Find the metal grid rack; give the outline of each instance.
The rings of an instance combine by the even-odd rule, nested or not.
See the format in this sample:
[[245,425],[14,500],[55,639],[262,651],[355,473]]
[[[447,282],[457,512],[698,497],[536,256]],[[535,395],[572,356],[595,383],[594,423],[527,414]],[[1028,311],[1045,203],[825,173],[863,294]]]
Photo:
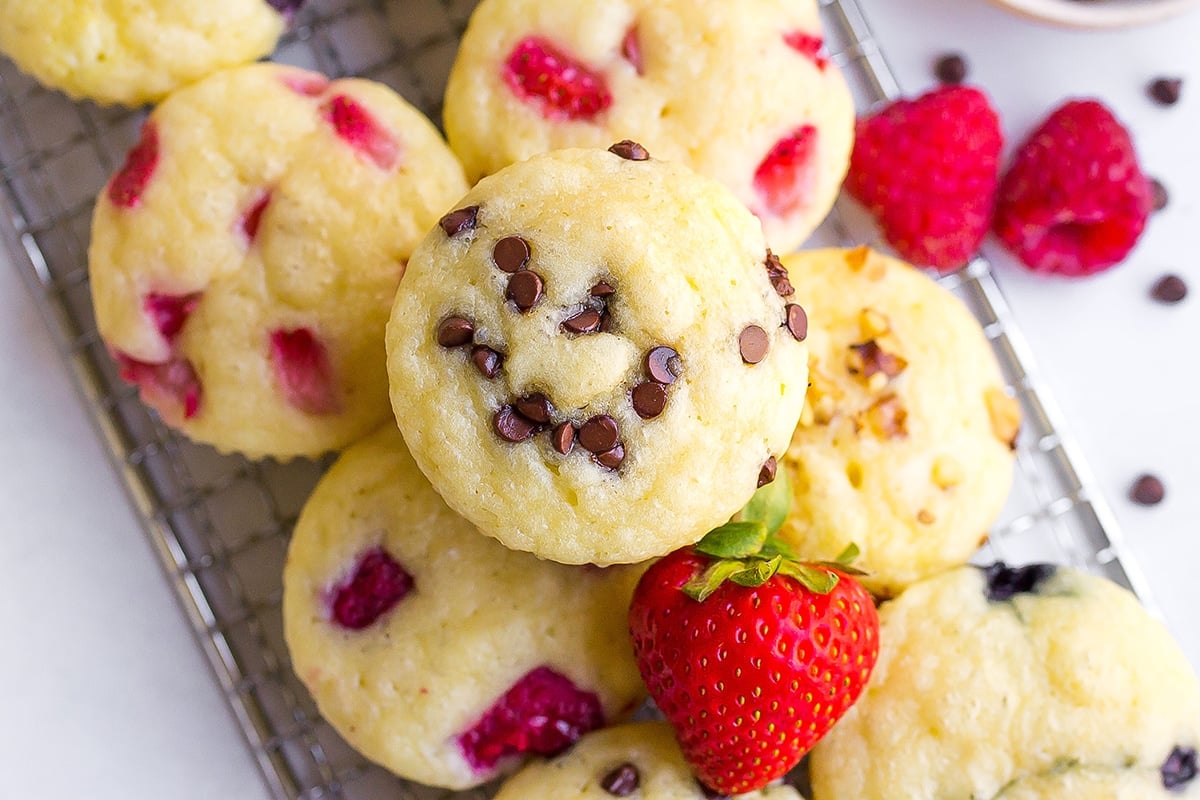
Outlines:
[[[486,798],[487,789],[457,795],[401,782],[359,758],[320,717],[310,697],[291,672],[282,636],[280,579],[288,537],[299,510],[325,465],[311,462],[247,462],[192,443],[170,431],[138,402],[135,390],[121,382],[94,328],[86,269],[86,246],[93,199],[137,137],[143,113],[74,103],[40,87],[0,59],[0,232],[45,316],[188,617],[273,794],[280,798],[367,800],[384,796],[415,800]],[[1149,604],[1144,579],[1123,548],[1112,516],[1059,423],[1059,416],[1031,369],[1032,360],[984,258],[940,281],[969,305],[983,327],[1025,412],[1013,494],[979,560],[1050,561],[1083,567],[1132,588]],[[442,89],[462,31],[476,0],[311,0],[274,58],[337,76],[356,74],[388,83],[434,119],[440,119]],[[899,93],[897,84],[856,0],[820,0],[829,50],[849,80],[860,110]],[[871,241],[870,223],[842,203],[816,237],[823,244]]]

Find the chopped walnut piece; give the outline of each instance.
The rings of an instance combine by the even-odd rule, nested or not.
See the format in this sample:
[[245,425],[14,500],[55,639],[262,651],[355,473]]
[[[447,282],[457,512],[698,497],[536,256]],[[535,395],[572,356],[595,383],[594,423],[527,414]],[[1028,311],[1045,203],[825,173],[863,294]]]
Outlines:
[[907,360],[897,355],[886,351],[873,339],[868,341],[850,346],[850,352],[847,356],[847,367],[851,373],[860,375],[869,380],[873,376],[881,373],[889,379],[896,377],[907,368]]
[[866,339],[871,340],[879,338],[889,333],[891,329],[889,318],[878,310],[870,308],[863,308],[859,313],[858,320],[862,336]]
[[921,509],[917,514],[917,519],[921,524],[928,525],[933,524],[936,520],[935,514],[926,509]]
[[964,477],[963,470],[959,461],[950,456],[940,456],[934,462],[932,468],[932,480],[940,489],[947,490],[961,483]]
[[1006,394],[1002,388],[992,387],[985,391],[985,402],[989,416],[993,433],[998,440],[1008,445],[1010,449],[1015,450],[1017,437],[1020,429],[1021,419],[1020,405],[1017,399]]
[[866,420],[872,431],[881,438],[889,439],[906,437],[908,433],[906,424],[907,418],[907,412],[896,395],[889,395],[876,401],[865,412]]

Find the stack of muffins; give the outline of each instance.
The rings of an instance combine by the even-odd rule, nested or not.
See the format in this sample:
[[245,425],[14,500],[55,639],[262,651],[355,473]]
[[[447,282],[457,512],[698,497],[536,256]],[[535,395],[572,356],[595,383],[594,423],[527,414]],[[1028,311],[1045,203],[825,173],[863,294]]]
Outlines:
[[[294,667],[329,721],[364,755],[410,781],[460,790],[512,773],[499,798],[704,798],[663,722],[625,723],[645,699],[624,623],[630,595],[648,561],[695,542],[786,469],[795,496],[785,535],[805,558],[830,560],[853,541],[881,606],[881,658],[866,695],[811,756],[814,798],[1199,798],[1200,686],[1169,635],[1124,591],[1098,578],[1048,566],[967,568],[1009,493],[1020,416],[980,327],[960,302],[912,267],[868,248],[795,252],[830,209],[846,169],[855,119],[847,87],[824,50],[816,1],[483,0],[465,33],[444,101],[449,147],[428,120],[385,86],[269,64],[227,67],[268,52],[297,4],[231,0],[181,10],[156,2],[154,23],[126,18],[119,2],[81,13],[69,2],[0,2],[0,48],[48,84],[108,103],[163,99],[96,205],[89,256],[97,324],[123,374],[168,424],[223,451],[283,459],[345,450],[309,499],[293,536],[285,574],[284,621]],[[781,785],[756,795],[781,800],[798,794]]]

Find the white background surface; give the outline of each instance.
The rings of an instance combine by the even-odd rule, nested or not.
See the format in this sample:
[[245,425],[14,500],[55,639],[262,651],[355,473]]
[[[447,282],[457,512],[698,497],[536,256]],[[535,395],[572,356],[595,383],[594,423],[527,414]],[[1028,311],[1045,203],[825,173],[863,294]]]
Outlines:
[[[927,88],[931,59],[946,49],[962,50],[971,61],[971,78],[991,92],[1014,142],[1067,95],[1102,96],[1133,129],[1148,171],[1161,177],[1171,190],[1170,209],[1156,216],[1132,260],[1106,275],[1080,282],[1053,281],[1025,274],[1000,258],[1000,278],[1055,397],[1123,528],[1131,551],[1149,577],[1169,623],[1195,666],[1200,664],[1200,629],[1193,617],[1200,604],[1200,496],[1195,467],[1200,449],[1200,276],[1191,247],[1200,214],[1200,162],[1194,150],[1200,125],[1200,13],[1159,26],[1121,33],[1083,33],[1051,29],[1010,16],[977,0],[863,0],[906,92]],[[0,476],[0,630],[6,635],[0,662],[0,750],[1,798],[266,798],[262,781],[88,422],[50,339],[15,270],[0,264],[0,432],[5,465]],[[1168,499],[1155,509],[1138,508],[1124,498],[1131,479],[1144,469],[1159,473],[1167,483]],[[1154,280],[1167,269],[1188,277],[1197,293],[1176,307],[1157,306],[1146,295]],[[1146,81],[1161,74],[1185,75],[1184,101],[1169,110],[1153,105],[1143,94]]]

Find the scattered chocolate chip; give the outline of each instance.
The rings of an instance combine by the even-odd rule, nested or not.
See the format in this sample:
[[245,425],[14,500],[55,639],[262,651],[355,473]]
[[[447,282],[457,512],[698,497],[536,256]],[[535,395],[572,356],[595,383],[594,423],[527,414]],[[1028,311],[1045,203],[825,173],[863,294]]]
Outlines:
[[642,419],[651,419],[660,415],[664,411],[667,398],[667,391],[665,386],[659,383],[645,382],[635,386],[631,393],[632,404],[635,411]]
[[1164,304],[1173,304],[1182,301],[1187,295],[1187,286],[1183,279],[1176,275],[1168,274],[1159,279],[1154,285],[1151,291],[1152,298]]
[[615,288],[606,281],[600,281],[591,287],[590,292],[591,297],[605,298],[610,296],[615,293]]
[[803,307],[798,304],[792,303],[786,305],[785,309],[786,315],[786,320],[785,324],[790,334],[798,341],[803,341],[807,338],[808,322],[807,315]]
[[452,211],[441,218],[439,224],[447,236],[455,236],[466,231],[472,230],[476,227],[478,206],[469,206]]
[[644,161],[649,159],[648,151],[640,144],[631,140],[626,139],[612,145],[609,149],[610,152],[626,160],[639,161]]
[[551,435],[551,440],[553,448],[562,455],[568,454],[573,448],[576,436],[576,432],[572,423],[568,421],[564,421],[554,428]]
[[1150,97],[1161,105],[1170,106],[1175,104],[1180,100],[1183,80],[1179,78],[1160,77],[1151,81],[1146,88]]
[[936,60],[934,66],[934,74],[941,83],[954,85],[961,84],[966,77],[968,71],[967,62],[961,54],[955,53],[947,53]]
[[1185,786],[1196,778],[1200,773],[1200,764],[1197,752],[1194,748],[1175,746],[1160,768],[1160,773],[1163,787],[1168,790],[1175,790]]
[[514,404],[516,411],[530,421],[539,425],[548,424],[555,409],[545,394],[535,393],[519,399]]
[[1031,564],[1023,566],[1010,567],[1003,562],[996,562],[986,567],[982,568],[986,582],[986,597],[991,602],[1001,602],[1008,601],[1017,594],[1038,592],[1040,585],[1055,574],[1056,566],[1049,564]]
[[652,380],[663,385],[669,385],[673,383],[681,372],[681,363],[678,353],[672,348],[665,346],[657,346],[649,350],[645,358],[645,366],[647,373]]
[[472,340],[474,332],[473,322],[461,317],[453,316],[445,319],[439,325],[436,338],[439,345],[446,348],[453,348],[469,344]]
[[612,326],[612,318],[609,312],[606,311],[602,313],[599,326],[599,332],[606,333],[610,331]]
[[778,256],[768,249],[765,264],[769,279],[776,293],[781,297],[788,297],[794,293],[794,289],[790,282],[787,270]]
[[602,789],[608,794],[619,797],[627,797],[636,791],[640,784],[640,775],[637,769],[633,764],[626,762],[604,775],[600,783]]
[[483,376],[490,379],[495,377],[498,373],[502,362],[502,357],[498,352],[486,346],[478,345],[472,348],[471,359],[478,370]]
[[774,456],[770,456],[762,467],[758,476],[757,487],[760,488],[771,483],[775,480],[777,472],[777,460]]
[[601,319],[601,313],[591,309],[586,309],[565,320],[562,324],[562,328],[571,333],[582,334],[595,332],[600,329]]
[[536,425],[516,412],[512,406],[505,405],[496,412],[493,419],[493,427],[497,434],[506,441],[514,443],[523,441],[531,437],[536,432]]
[[513,302],[522,313],[526,312],[533,308],[542,298],[544,286],[542,279],[537,273],[530,271],[520,271],[512,274],[507,285],[506,297]]
[[761,362],[766,355],[769,345],[769,338],[766,332],[760,327],[756,325],[749,325],[739,335],[739,348],[741,356],[744,362],[752,365]]
[[1169,193],[1165,185],[1156,178],[1151,178],[1150,182],[1152,194],[1152,207],[1154,211],[1160,211],[1166,208],[1169,203]]
[[907,361],[900,356],[887,352],[880,347],[875,339],[866,342],[849,346],[852,352],[848,365],[851,372],[859,374],[868,379],[878,373],[882,373],[889,379],[896,377],[906,369]]
[[606,415],[599,415],[591,418],[582,425],[578,432],[578,438],[581,445],[590,452],[597,454],[610,450],[616,445],[619,439],[619,427],[617,422],[613,417]]
[[1165,498],[1165,486],[1159,478],[1150,474],[1143,474],[1137,478],[1130,488],[1129,496],[1132,501],[1140,505],[1148,506],[1157,505]]
[[524,268],[530,257],[530,249],[528,244],[523,238],[516,236],[511,236],[499,240],[494,247],[493,254],[493,259],[497,267],[507,273],[516,273]]
[[598,464],[610,470],[617,470],[625,458],[625,450],[623,444],[618,442],[615,446],[606,451],[594,455],[593,458]]

